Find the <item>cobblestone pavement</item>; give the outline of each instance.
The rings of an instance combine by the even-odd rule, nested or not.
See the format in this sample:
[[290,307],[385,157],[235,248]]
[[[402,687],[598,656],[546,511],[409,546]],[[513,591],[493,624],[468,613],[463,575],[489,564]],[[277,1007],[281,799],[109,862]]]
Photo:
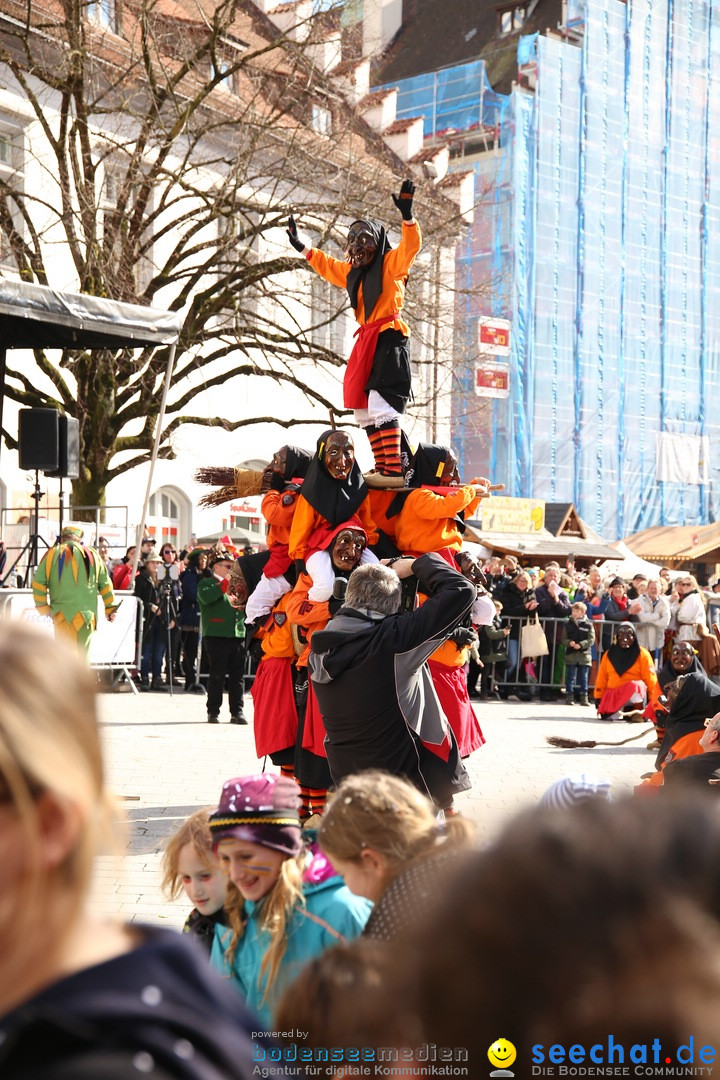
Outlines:
[[[247,727],[230,725],[226,704],[220,725],[207,725],[204,697],[179,691],[174,694],[115,692],[100,695],[100,711],[110,785],[117,794],[128,823],[121,856],[107,855],[99,859],[92,901],[93,911],[180,927],[190,907],[185,898],[169,904],[160,892],[160,861],[164,841],[190,811],[217,801],[224,779],[263,769],[255,754],[252,726],[252,698],[246,694]],[[477,822],[481,839],[487,843],[518,810],[534,803],[555,778],[584,771],[612,781],[614,793],[627,792],[653,764],[655,755],[645,748],[654,736],[649,734],[625,746],[577,750],[555,750],[546,743],[546,735],[557,734],[572,738],[619,741],[646,730],[646,726],[597,721],[594,709],[563,704],[494,702],[475,704],[487,742],[466,764],[473,780],[472,789],[457,798],[458,809]]]

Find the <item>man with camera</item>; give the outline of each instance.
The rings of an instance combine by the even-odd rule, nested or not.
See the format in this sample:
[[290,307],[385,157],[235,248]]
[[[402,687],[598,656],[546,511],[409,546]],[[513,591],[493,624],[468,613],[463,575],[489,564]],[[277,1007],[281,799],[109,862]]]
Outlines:
[[[430,795],[441,809],[451,811],[453,794],[470,786],[469,778],[460,760],[456,743],[438,701],[426,660],[449,635],[476,600],[476,587],[437,554],[390,560],[391,565],[369,564],[359,567],[350,575],[344,605],[323,630],[317,630],[312,637],[309,671],[327,731],[326,754],[335,785],[345,776],[369,768],[381,768],[410,779],[420,790]],[[413,612],[400,613],[402,580],[414,575],[428,600]]]

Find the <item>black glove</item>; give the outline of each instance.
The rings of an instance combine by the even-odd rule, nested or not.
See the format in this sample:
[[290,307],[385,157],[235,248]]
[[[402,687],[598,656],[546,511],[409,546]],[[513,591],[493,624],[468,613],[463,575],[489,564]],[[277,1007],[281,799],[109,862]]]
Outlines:
[[272,490],[280,492],[285,490],[285,481],[283,475],[277,472],[273,472],[269,482],[269,490]]
[[452,641],[456,646],[459,651],[478,642],[478,634],[471,628],[461,626],[456,628],[449,636],[448,640]]
[[393,200],[404,221],[411,221],[413,218],[413,202],[415,190],[415,184],[407,177],[402,183],[398,196],[392,195]]
[[294,219],[291,215],[288,222],[287,234],[289,241],[295,250],[301,253],[305,250],[305,244],[298,238],[297,227]]

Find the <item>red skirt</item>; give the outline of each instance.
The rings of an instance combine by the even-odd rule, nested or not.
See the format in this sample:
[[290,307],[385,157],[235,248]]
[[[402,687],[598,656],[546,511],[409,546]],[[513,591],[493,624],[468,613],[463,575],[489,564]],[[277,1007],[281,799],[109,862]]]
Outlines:
[[291,661],[287,658],[265,657],[259,667],[251,689],[254,708],[254,732],[257,756],[260,758],[295,745],[298,723],[294,692]]
[[482,731],[469,699],[465,674],[463,666],[453,668],[429,659],[429,665],[436,693],[456,739],[461,758],[464,758],[486,743]]
[[311,681],[309,681],[308,687],[307,704],[302,742],[302,747],[318,756],[326,758],[325,744],[326,732],[323,719]]
[[598,712],[604,714],[612,714],[622,709],[634,695],[639,694],[644,702],[647,697],[647,686],[640,680],[631,680],[617,687],[606,690],[599,701]]

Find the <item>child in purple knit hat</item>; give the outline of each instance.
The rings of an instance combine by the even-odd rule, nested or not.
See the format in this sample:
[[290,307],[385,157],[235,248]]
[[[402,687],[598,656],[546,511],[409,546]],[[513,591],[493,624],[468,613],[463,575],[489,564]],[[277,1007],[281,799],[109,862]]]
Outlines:
[[231,779],[223,785],[218,808],[209,818],[214,849],[229,879],[226,907],[229,927],[217,927],[211,958],[213,965],[236,984],[247,1003],[267,1025],[271,1025],[275,1005],[283,989],[293,980],[306,962],[330,946],[359,936],[372,909],[368,901],[351,893],[327,859],[315,845],[313,830],[300,830],[300,788],[294,780],[282,776],[261,774]]

